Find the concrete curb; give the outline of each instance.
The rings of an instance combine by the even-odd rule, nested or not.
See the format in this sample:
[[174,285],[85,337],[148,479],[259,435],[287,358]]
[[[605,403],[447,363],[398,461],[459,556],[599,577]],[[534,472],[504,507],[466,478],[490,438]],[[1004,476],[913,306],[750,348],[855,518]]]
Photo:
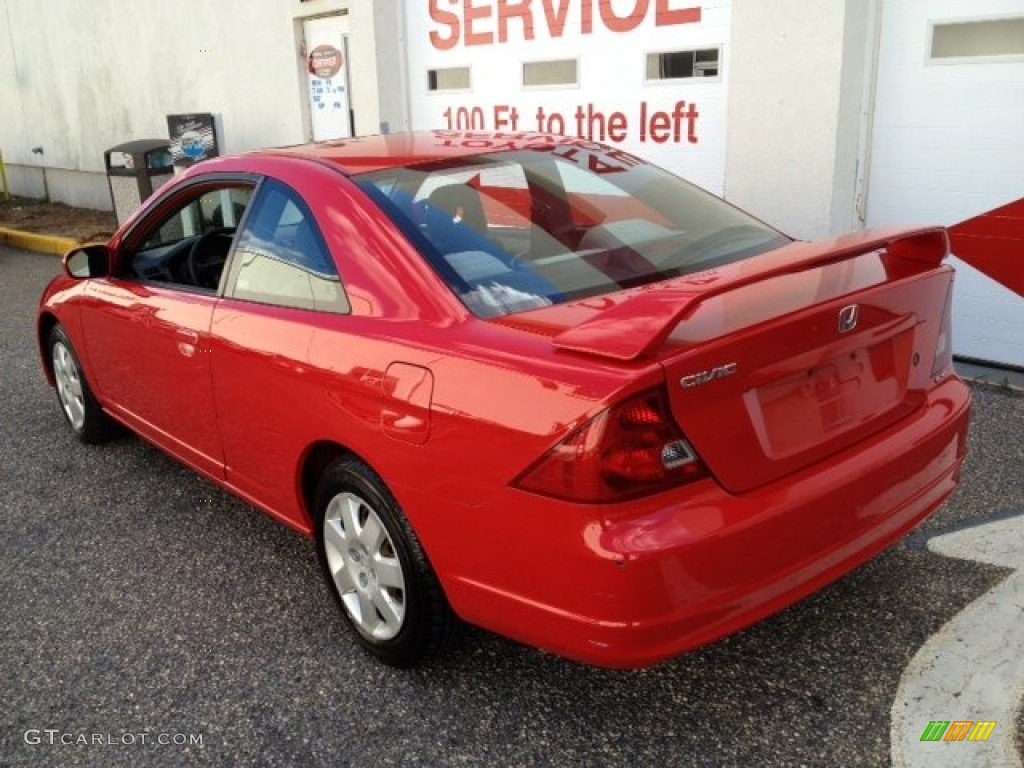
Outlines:
[[69,250],[79,245],[79,241],[69,238],[33,233],[0,227],[0,245],[6,245],[13,248],[61,256]]
[[954,367],[959,376],[965,380],[996,388],[1013,390],[1017,392],[1024,392],[1024,372],[1014,369],[1000,368],[962,360],[954,359]]

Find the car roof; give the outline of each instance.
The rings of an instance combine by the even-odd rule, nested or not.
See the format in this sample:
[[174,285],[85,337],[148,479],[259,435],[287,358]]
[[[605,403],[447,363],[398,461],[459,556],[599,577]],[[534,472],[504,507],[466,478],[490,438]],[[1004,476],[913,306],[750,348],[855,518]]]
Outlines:
[[255,154],[299,156],[328,162],[338,166],[347,173],[354,174],[405,166],[438,160],[470,156],[487,152],[520,149],[542,146],[548,147],[565,139],[547,134],[521,132],[453,131],[421,131],[359,137],[334,141],[313,143],[263,150]]

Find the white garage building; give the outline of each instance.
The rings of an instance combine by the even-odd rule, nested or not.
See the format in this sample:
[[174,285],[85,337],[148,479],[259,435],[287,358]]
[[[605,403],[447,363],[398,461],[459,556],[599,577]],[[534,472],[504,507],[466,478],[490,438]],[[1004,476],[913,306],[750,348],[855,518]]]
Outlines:
[[[213,113],[222,152],[414,128],[567,133],[593,137],[652,160],[719,194],[796,237],[817,238],[865,227],[923,223],[956,224],[1024,198],[1024,2],[1017,0],[530,0],[185,0],[170,4],[125,0],[6,0],[0,8],[0,144],[13,192],[41,197],[45,185],[52,199],[98,208],[111,207],[102,152],[129,139],[168,137],[168,114]],[[1011,289],[986,275],[984,262],[958,263],[955,352],[965,357],[1024,369],[1024,217],[1003,223],[1000,236],[1019,239],[1021,267]]]

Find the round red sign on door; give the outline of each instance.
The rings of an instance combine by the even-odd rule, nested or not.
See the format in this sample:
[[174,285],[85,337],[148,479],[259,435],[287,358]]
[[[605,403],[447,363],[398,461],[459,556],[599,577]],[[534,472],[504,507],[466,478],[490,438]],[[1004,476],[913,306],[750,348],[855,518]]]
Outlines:
[[343,64],[343,54],[339,49],[329,45],[318,45],[310,52],[308,58],[308,72],[317,77],[326,79],[334,77],[340,70]]

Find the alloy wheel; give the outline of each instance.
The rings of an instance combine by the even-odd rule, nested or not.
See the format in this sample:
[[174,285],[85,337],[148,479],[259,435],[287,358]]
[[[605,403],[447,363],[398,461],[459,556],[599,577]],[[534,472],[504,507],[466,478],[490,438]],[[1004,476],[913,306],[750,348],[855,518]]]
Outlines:
[[67,346],[61,340],[53,344],[52,352],[53,370],[60,402],[70,423],[75,430],[81,430],[85,422],[85,406],[81,375],[76,362]]
[[376,640],[391,640],[401,631],[404,622],[406,586],[404,573],[392,539],[378,514],[368,502],[356,494],[344,492],[333,497],[327,507],[323,522],[323,543],[328,567],[346,611],[358,630],[367,637]]

